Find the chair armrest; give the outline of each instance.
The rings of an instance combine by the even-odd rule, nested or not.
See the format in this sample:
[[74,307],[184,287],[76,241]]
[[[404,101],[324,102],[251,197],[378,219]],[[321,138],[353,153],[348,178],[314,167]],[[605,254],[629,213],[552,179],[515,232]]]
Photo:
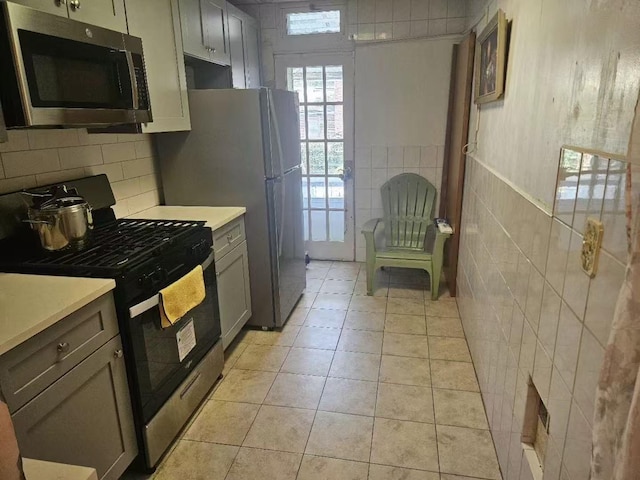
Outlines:
[[377,226],[381,219],[377,218],[376,219],[372,219],[366,222],[363,226],[361,232],[362,233],[366,235],[370,233],[372,234],[376,231]]
[[432,258],[437,259],[442,263],[444,252],[444,247],[445,241],[452,235],[448,233],[441,233],[436,227],[435,231],[436,235],[433,247]]
[[375,253],[376,250],[374,234],[377,227],[381,219],[377,218],[378,219],[372,219],[366,222],[363,226],[361,232],[364,234],[366,243],[367,257],[369,257],[369,253]]

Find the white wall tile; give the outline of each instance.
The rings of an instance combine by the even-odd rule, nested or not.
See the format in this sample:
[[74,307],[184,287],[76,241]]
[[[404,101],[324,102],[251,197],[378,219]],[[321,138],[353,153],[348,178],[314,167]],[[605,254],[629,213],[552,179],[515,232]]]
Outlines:
[[595,396],[603,360],[604,358],[604,349],[593,335],[587,329],[583,329],[576,373],[574,389],[574,397],[583,412],[590,420],[593,416],[595,403]]
[[388,165],[388,151],[387,147],[379,146],[373,146],[372,149],[372,168],[376,169],[383,168],[387,169]]
[[390,21],[386,23],[375,23],[375,38],[378,40],[393,39],[393,25]]
[[429,17],[429,0],[411,0],[411,20],[427,20]]
[[418,168],[420,165],[420,161],[421,147],[404,147],[404,159],[403,164],[405,168]]
[[102,152],[104,163],[119,162],[136,159],[136,154],[135,143],[131,142],[126,143],[118,143],[102,145]]
[[466,29],[466,18],[448,18],[446,21],[446,34],[455,34],[464,32]]
[[79,178],[86,176],[84,168],[81,167],[68,170],[62,170],[54,172],[45,173],[36,175],[36,182],[38,186],[48,185],[50,184],[62,182]]
[[36,178],[35,175],[30,175],[26,176],[16,177],[13,178],[0,180],[0,193],[7,193],[29,188],[37,186]]
[[466,0],[447,0],[447,17],[466,17],[466,10],[467,4]]
[[589,285],[589,278],[582,269],[580,257],[582,246],[582,236],[573,230],[571,237],[563,292],[563,296],[569,305],[581,321],[584,317]]
[[[358,8],[357,12],[358,20],[358,24],[373,24],[376,20],[376,0],[358,0]],[[360,30],[359,33],[360,36]]]
[[84,146],[61,148],[58,150],[61,168],[68,169],[89,166],[102,164],[103,160],[101,147],[96,145],[91,146]]
[[10,130],[7,132],[8,140],[4,143],[0,143],[0,153],[5,152],[27,150],[29,149],[29,141],[27,131],[21,130]]
[[355,165],[356,169],[371,168],[372,166],[372,149],[369,147],[356,147],[355,152]]
[[96,175],[103,174],[107,175],[110,183],[117,182],[123,180],[124,176],[122,166],[120,163],[113,163],[109,164],[90,166],[85,168],[85,175]]
[[130,178],[137,177],[154,173],[155,170],[153,158],[142,158],[139,159],[123,162],[122,163],[123,170],[125,178]]
[[138,141],[135,142],[135,148],[136,158],[148,158],[154,156],[154,147],[151,136],[147,136],[144,140]]
[[388,148],[388,168],[400,168],[404,166],[404,147],[393,146]]
[[393,1],[387,0],[375,0],[375,23],[391,22],[393,19]]
[[353,24],[357,24],[358,14],[358,0],[348,0],[347,17],[348,15],[348,24],[352,25]]
[[587,304],[584,321],[585,325],[594,335],[603,346],[606,345],[609,335],[612,321],[614,317],[616,302],[625,278],[625,265],[620,262],[606,252],[602,251],[600,255],[598,270],[596,275],[590,282]]
[[375,23],[369,23],[367,24],[358,24],[358,40],[366,41],[367,40],[371,40],[375,39]]
[[418,37],[427,36],[429,32],[428,31],[428,20],[412,20],[410,27],[410,33],[412,37]]
[[411,19],[411,0],[393,0],[393,22],[403,21],[407,21]]
[[77,130],[72,130],[45,129],[43,130],[28,130],[29,148],[34,150],[41,149],[74,146],[79,145]]
[[437,167],[437,146],[426,146],[421,148],[420,167],[425,168],[433,168]]
[[355,209],[371,209],[371,203],[372,189],[355,189]]
[[31,150],[16,152],[9,152],[1,154],[5,174],[6,178],[22,176],[55,171],[60,169],[58,150],[54,149],[47,149],[43,150]]
[[355,173],[355,185],[357,189],[366,188],[371,188],[372,184],[372,168],[364,168],[362,169],[356,168]]
[[447,0],[429,0],[429,19],[447,19]]
[[433,36],[443,35],[447,33],[447,19],[430,19],[428,22],[428,35]]
[[398,39],[409,38],[411,34],[411,21],[393,21],[393,38]]

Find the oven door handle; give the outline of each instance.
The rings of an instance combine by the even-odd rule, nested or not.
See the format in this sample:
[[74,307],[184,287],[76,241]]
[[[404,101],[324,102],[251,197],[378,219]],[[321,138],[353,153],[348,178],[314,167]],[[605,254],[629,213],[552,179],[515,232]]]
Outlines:
[[134,62],[133,61],[133,56],[131,51],[125,49],[124,53],[126,58],[132,92],[132,97],[133,107],[134,111],[139,109],[139,92]]
[[[158,293],[139,303],[129,308],[129,315],[131,319],[132,319],[159,305],[160,301],[160,294]],[[214,261],[215,257],[215,253],[212,248],[210,255],[207,258],[201,265],[203,272],[210,267]]]

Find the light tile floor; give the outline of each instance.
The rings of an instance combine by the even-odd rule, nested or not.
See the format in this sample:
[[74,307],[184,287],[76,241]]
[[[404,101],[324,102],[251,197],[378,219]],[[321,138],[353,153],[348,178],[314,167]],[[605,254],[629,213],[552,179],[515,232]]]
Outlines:
[[415,271],[394,269],[378,272],[374,297],[367,297],[364,267],[359,263],[315,262],[309,264],[307,290],[282,331],[243,331],[226,353],[225,375],[153,476],[154,480],[335,480],[426,480],[501,479],[499,467],[455,300],[445,292],[437,302],[430,301],[427,275]]

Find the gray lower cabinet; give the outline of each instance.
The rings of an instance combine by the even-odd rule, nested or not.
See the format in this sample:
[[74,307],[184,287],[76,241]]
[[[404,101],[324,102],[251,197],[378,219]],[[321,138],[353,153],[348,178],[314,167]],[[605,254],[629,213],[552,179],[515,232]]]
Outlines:
[[227,348],[252,314],[248,262],[248,255],[246,241],[244,241],[219,260],[216,260],[217,287],[219,300],[223,348]]
[[22,456],[50,461],[94,467],[100,479],[117,480],[138,454],[120,335],[116,336],[16,412],[12,417]]

